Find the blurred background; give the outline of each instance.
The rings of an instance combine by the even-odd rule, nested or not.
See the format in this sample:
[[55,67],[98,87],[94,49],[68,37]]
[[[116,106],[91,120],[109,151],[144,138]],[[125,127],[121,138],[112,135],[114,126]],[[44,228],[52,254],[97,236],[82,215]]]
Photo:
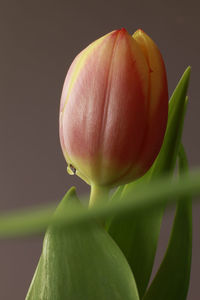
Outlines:
[[[0,164],[1,168],[0,177],[1,186],[0,193],[0,211],[7,211],[59,201],[69,187],[76,185],[79,196],[89,192],[89,187],[75,176],[69,176],[66,171],[66,164],[60,148],[58,132],[58,121],[59,103],[63,82],[67,71],[74,57],[85,47],[94,40],[112,30],[124,27],[132,34],[138,27],[147,32],[158,45],[163,55],[167,68],[170,96],[183,72],[188,65],[192,65],[192,74],[189,92],[189,102],[184,131],[183,140],[189,159],[191,169],[200,166],[199,116],[200,106],[199,76],[200,62],[199,58],[200,48],[199,30],[200,26],[199,10],[200,4],[195,0],[188,1],[172,0],[165,1],[155,0],[150,1],[118,0],[75,0],[71,1],[63,0],[33,0],[0,0],[0,144]],[[5,300],[15,299],[20,300],[24,299],[40,255],[42,246],[42,236],[0,241],[0,299]],[[200,261],[199,255],[200,247],[200,205],[194,204],[194,229],[193,258],[190,289],[188,299],[197,300],[199,293]],[[167,243],[173,212],[166,213],[162,229],[158,252],[154,269],[154,274],[163,254]]]

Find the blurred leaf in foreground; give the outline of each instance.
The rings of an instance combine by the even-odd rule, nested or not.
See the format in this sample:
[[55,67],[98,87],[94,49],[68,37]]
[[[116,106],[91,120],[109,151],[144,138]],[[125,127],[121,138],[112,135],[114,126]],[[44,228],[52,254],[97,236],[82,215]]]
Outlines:
[[[89,210],[79,205],[71,205],[56,214],[52,221],[52,205],[47,206],[44,208],[35,210],[31,209],[24,211],[14,212],[0,215],[0,238],[6,238],[24,236],[29,236],[34,234],[38,234],[45,231],[50,221],[54,224],[68,228],[79,225],[81,226],[91,220],[98,219],[106,219],[113,216],[126,216],[131,213],[134,218],[137,214],[146,211],[147,214],[151,214],[152,210],[157,210],[165,204],[167,199],[169,205],[176,202],[176,197],[189,195],[196,196],[200,196],[200,168],[197,169],[189,172],[189,174],[183,174],[179,178],[175,177],[172,181],[171,176],[162,176],[154,180],[148,185],[144,183],[139,184],[124,197],[123,201],[118,201],[96,205]],[[134,202],[132,198],[134,192]]]

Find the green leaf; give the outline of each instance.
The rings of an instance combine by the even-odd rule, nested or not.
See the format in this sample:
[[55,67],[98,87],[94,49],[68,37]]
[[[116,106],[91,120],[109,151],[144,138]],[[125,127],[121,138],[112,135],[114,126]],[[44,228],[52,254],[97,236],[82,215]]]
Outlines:
[[[192,247],[192,202],[190,196],[183,196],[182,199],[179,199],[177,206],[176,214],[171,235],[169,244],[163,261],[144,299],[145,300],[175,300],[179,299],[184,300],[186,299],[189,285],[191,263]],[[187,171],[188,167],[187,160],[182,146],[179,153],[179,172]]]
[[[81,226],[91,220],[96,219],[103,220],[115,216],[126,216],[131,213],[134,219],[139,213],[150,213],[154,210],[159,210],[168,200],[168,204],[174,203],[176,199],[175,197],[189,195],[200,196],[200,168],[196,169],[197,170],[190,171],[189,176],[183,175],[179,179],[175,178],[172,182],[171,176],[164,176],[152,181],[150,185],[146,185],[146,183],[139,184],[124,197],[123,200],[105,204],[99,204],[90,209],[85,208],[79,205],[71,205],[68,209],[64,209],[53,217],[55,218],[52,221],[52,205],[46,207],[46,208],[34,210],[32,209],[25,211],[14,212],[5,214],[5,213],[0,214],[0,238],[6,238],[24,236],[29,236],[34,234],[38,234],[45,231],[50,221],[59,226],[66,226],[67,228],[79,225]],[[134,194],[134,201],[133,198],[133,192]]]
[[[160,230],[165,204],[158,210],[154,211],[150,214],[145,211],[144,213],[122,218],[114,218],[111,223],[108,231],[125,255],[131,267],[134,274],[140,296],[142,298],[146,290],[149,281],[153,266]],[[176,88],[170,100],[168,121],[167,128],[163,144],[160,152],[154,164],[148,173],[141,179],[125,186],[121,199],[123,202],[123,197],[133,189],[133,202],[134,200],[134,190],[139,181],[148,184],[153,179],[165,173],[172,173],[174,169],[180,142],[185,113],[185,102],[190,73],[190,68],[188,68],[183,75]]]
[[[75,226],[71,228],[60,227],[53,224],[48,228],[44,241],[42,254],[27,296],[25,300],[62,300],[66,299],[75,300],[81,299],[82,300],[119,300],[123,299],[130,300],[139,300],[137,289],[131,270],[122,252],[103,228],[103,227],[92,221],[80,227]],[[78,201],[74,189],[71,189],[64,198],[56,211],[55,216],[70,208],[72,202],[77,205]]]

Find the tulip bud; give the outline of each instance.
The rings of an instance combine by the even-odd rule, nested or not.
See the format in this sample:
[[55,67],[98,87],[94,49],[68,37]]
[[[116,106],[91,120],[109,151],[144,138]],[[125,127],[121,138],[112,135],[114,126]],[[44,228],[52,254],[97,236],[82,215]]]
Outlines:
[[93,42],[76,57],[68,71],[62,92],[60,110],[60,139],[63,152],[70,169],[91,185],[106,186],[113,186],[129,182],[143,175],[151,166],[159,152],[162,144],[166,127],[168,110],[168,92],[165,67],[160,53],[154,42],[141,30],[137,30],[132,37],[124,28],[112,32]]

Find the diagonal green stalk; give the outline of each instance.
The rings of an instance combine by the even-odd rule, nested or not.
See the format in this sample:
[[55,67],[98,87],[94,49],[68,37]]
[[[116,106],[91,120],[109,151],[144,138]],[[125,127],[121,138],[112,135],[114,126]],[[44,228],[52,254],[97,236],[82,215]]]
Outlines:
[[[175,177],[172,182],[170,175],[162,176],[153,181],[147,187],[146,183],[142,183],[128,192],[122,201],[108,202],[106,205],[104,204],[92,207],[89,209],[75,205],[77,204],[72,205],[69,209],[65,209],[54,217],[53,222],[55,224],[68,227],[83,224],[95,218],[104,219],[114,216],[126,216],[132,212],[133,218],[139,213],[146,211],[147,213],[161,208],[168,198],[168,203],[169,205],[176,202],[176,197],[189,195],[196,196],[200,196],[200,168],[197,169],[192,171],[188,174],[184,174],[177,178]],[[53,207],[55,208],[55,206],[50,205],[45,208],[36,210],[23,211],[0,214],[0,239],[4,238],[22,236],[26,236],[40,233],[45,231],[49,223],[52,219]],[[134,202],[132,196],[134,192]]]

